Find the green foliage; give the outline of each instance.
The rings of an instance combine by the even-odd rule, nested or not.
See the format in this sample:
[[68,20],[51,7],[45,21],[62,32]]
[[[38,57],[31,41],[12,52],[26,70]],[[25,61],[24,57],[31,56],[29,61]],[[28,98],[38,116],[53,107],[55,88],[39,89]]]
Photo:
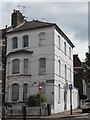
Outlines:
[[47,99],[45,97],[44,98],[42,94],[39,93],[34,95],[29,96],[26,102],[26,105],[31,106],[40,106],[40,94],[41,96],[41,106],[43,103],[47,103]]
[[84,72],[83,76],[84,74],[84,79],[85,79],[87,84],[89,85],[90,83],[90,53],[86,53],[86,57],[84,67]]

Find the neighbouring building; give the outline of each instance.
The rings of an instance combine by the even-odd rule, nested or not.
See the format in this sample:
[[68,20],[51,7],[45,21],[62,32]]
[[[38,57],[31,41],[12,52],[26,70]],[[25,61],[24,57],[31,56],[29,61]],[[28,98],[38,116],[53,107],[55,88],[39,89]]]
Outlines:
[[[43,84],[42,85],[42,93],[47,99],[48,104],[51,104],[51,110],[52,114],[60,112],[71,109],[70,108],[70,91],[68,88],[69,84],[72,84],[73,88],[72,93],[72,97],[73,109],[78,107],[78,90],[74,88],[73,73],[73,49],[74,45],[73,44],[70,40],[65,34],[56,24],[39,21],[38,20],[26,21],[20,12],[21,11],[14,10],[12,14],[12,24],[13,28],[7,31],[7,36],[6,34],[7,40],[7,56],[6,77],[6,93],[7,91],[6,98],[6,102],[12,105],[12,106],[19,105],[23,104],[23,101],[29,96],[33,94],[39,93],[39,83]],[[21,23],[17,25],[17,22],[14,22],[20,19]]]
[[5,65],[6,61],[6,38],[5,37],[6,29],[0,29],[0,118],[1,118],[3,111],[1,111],[3,107],[1,107],[5,105],[5,77],[6,77],[5,73],[6,69],[5,71],[6,66],[5,68],[6,64]]
[[2,104],[2,31],[0,31],[0,108]]
[[74,85],[77,89],[78,87],[79,97],[79,106],[80,108],[81,100],[82,99],[86,99],[87,98],[86,93],[85,82],[83,76],[83,64],[80,60],[78,56],[78,54],[74,54],[76,55],[73,55],[73,60],[74,74]]

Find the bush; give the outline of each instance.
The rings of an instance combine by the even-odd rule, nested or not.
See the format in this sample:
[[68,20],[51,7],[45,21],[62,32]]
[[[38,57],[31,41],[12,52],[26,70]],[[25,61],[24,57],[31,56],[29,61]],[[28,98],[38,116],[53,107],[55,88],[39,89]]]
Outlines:
[[26,105],[31,106],[40,106],[40,94],[41,96],[41,106],[43,103],[47,103],[47,99],[45,97],[44,98],[42,94],[39,93],[34,95],[29,96],[27,100],[26,101]]

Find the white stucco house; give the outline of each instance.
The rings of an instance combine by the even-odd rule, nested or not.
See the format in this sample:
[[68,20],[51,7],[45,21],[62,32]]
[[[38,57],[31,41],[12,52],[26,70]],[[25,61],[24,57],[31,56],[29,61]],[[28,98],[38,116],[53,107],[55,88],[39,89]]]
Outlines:
[[35,20],[28,22],[26,21],[21,24],[18,26],[13,28],[8,31],[7,32],[7,63],[6,80],[7,78],[6,85],[6,93],[7,91],[6,98],[6,102],[8,102],[12,104],[19,104],[23,102],[23,100],[27,99],[27,97],[33,94],[39,93],[39,83],[43,84],[42,85],[42,92],[43,94],[47,99],[48,104],[51,104],[51,110],[52,114],[60,112],[71,109],[70,108],[70,90],[68,89],[68,85],[71,84],[73,85],[72,96],[73,109],[78,107],[78,92],[75,88],[74,90],[73,79],[73,49],[74,45],[61,29],[55,24],[51,23],[48,23],[36,20]]

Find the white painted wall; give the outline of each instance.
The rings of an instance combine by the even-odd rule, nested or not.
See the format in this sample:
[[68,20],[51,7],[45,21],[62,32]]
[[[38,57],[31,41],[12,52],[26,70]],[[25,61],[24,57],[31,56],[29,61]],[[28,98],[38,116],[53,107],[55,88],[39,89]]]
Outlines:
[[[51,104],[52,112],[53,113],[64,111],[64,92],[66,83],[65,80],[65,63],[67,66],[67,82],[68,84],[72,83],[73,85],[73,51],[71,47],[71,50],[71,58],[70,60],[69,53],[69,48],[70,46],[64,38],[52,27],[53,28],[43,28],[35,30],[19,32],[19,33],[8,34],[7,37],[7,54],[8,56],[9,52],[15,51],[12,48],[12,37],[18,36],[17,37],[19,38],[18,49],[22,49],[22,39],[23,35],[28,35],[29,37],[29,47],[25,49],[33,51],[33,54],[28,55],[26,54],[20,54],[14,55],[14,54],[7,57],[7,70],[6,74],[7,78],[7,94],[8,92],[6,99],[7,101],[12,102],[11,94],[11,85],[14,83],[18,83],[20,86],[20,92],[19,101],[22,101],[23,95],[22,96],[23,87],[22,89],[23,83],[28,83],[28,96],[39,92],[38,85],[39,85],[39,81],[42,82],[43,82],[43,80],[47,81],[46,83],[46,87],[45,96],[47,97],[49,105],[50,104]],[[28,58],[30,63],[29,66],[29,75],[25,76],[21,75],[23,74],[23,68],[21,63],[21,70],[19,75],[16,75],[12,76],[12,60],[16,58],[19,58],[21,62],[22,62],[24,58]],[[39,59],[43,57],[46,58],[46,74],[44,75],[39,75]],[[45,32],[46,34],[46,42],[45,46],[39,46],[39,35],[41,32]],[[67,109],[65,110],[69,110],[70,102],[70,97],[69,90],[67,90]],[[62,61],[61,62],[61,73],[59,76],[58,65],[58,60]],[[58,84],[60,84],[60,102],[58,102]],[[58,45],[58,35],[60,35],[61,43],[61,47],[59,50]],[[67,52],[65,55],[64,50],[64,40],[66,43],[67,48]],[[70,67],[72,72],[70,81],[70,74],[69,69]],[[10,61],[10,69],[8,69],[8,64]],[[54,80],[54,83],[50,83],[50,80]],[[36,82],[37,84],[35,85],[32,83]],[[76,106],[77,102],[76,104],[75,102],[75,108]],[[77,96],[76,94],[75,98]],[[30,75],[32,76],[29,76]]]

